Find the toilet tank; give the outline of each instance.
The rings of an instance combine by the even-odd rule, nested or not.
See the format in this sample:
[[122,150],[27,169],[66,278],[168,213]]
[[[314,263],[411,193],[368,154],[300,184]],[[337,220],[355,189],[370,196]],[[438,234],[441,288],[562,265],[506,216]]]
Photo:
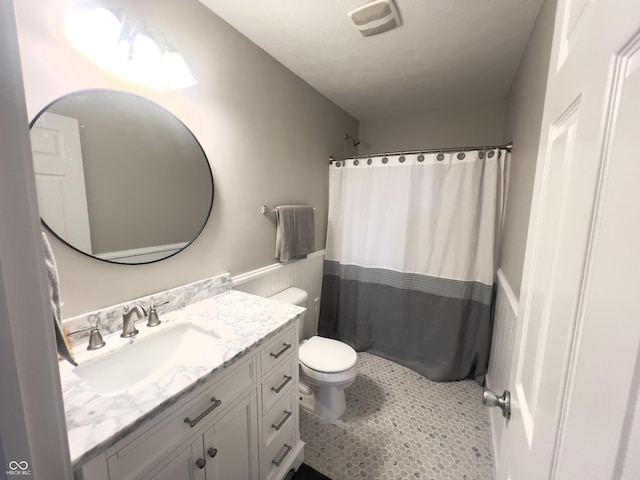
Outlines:
[[308,299],[308,295],[306,291],[295,287],[290,287],[268,298],[284,303],[291,304],[307,308],[307,311],[303,314],[300,329],[300,340],[310,337],[314,335],[313,315],[309,311],[307,303]]

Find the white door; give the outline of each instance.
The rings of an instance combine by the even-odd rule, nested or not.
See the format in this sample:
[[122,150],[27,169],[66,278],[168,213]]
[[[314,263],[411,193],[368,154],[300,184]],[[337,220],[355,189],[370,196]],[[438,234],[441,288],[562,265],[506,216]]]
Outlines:
[[633,422],[640,377],[640,306],[636,297],[640,296],[640,0],[559,0],[543,119],[543,131],[536,175],[521,298],[509,387],[512,395],[512,416],[503,435],[497,475],[499,479],[528,480],[556,479],[560,480],[630,478],[633,459],[639,453],[628,455],[628,446],[636,444],[639,429]]
[[204,466],[206,463],[204,459],[202,438],[200,435],[194,442],[183,449],[176,455],[153,470],[142,478],[142,480],[205,480],[205,470],[197,465]]
[[258,480],[258,461],[257,444],[258,440],[257,429],[257,400],[256,393],[252,392],[220,419],[216,421],[214,426],[204,433],[204,446],[206,462],[206,480],[224,480],[231,479]]
[[31,139],[40,214],[49,227],[59,236],[73,246],[86,253],[92,253],[84,170],[77,119],[56,114],[45,112],[39,118],[31,130]]

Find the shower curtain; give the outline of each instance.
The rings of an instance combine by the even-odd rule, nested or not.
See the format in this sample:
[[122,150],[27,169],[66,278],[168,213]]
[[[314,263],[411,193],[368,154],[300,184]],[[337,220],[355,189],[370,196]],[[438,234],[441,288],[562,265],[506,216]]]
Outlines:
[[332,162],[330,166],[330,184],[328,226],[318,334],[344,341],[359,351],[367,351],[402,364],[435,381],[448,381],[471,377],[481,382],[487,369],[491,335],[491,309],[505,193],[505,164],[508,154],[506,150],[495,149],[464,152],[383,156]]

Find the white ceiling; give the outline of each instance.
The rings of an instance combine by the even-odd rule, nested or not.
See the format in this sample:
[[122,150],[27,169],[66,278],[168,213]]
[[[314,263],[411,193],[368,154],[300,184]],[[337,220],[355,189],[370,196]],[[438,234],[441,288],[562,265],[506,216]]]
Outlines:
[[199,0],[214,12],[288,68],[342,108],[360,120],[389,117],[505,98],[517,69],[543,0],[395,0],[403,24],[398,28],[372,37],[362,37],[346,13],[370,0]]

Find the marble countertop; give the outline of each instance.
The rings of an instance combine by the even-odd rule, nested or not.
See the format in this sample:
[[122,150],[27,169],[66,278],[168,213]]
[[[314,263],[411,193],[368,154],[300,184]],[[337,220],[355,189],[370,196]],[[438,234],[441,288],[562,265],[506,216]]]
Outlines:
[[132,432],[141,424],[160,414],[210,379],[213,375],[241,359],[268,339],[295,322],[304,311],[302,307],[286,304],[238,291],[231,290],[221,294],[160,316],[163,325],[151,328],[146,327],[145,323],[136,324],[140,333],[132,339],[122,339],[117,332],[105,338],[107,345],[100,350],[89,352],[81,345],[74,352],[76,361],[81,365],[109,352],[121,348],[179,323],[188,322],[214,335],[211,351],[204,355],[198,355],[185,359],[121,393],[105,396],[98,394],[74,373],[74,367],[66,362],[60,364],[60,372],[72,466],[76,468],[107,449]]

